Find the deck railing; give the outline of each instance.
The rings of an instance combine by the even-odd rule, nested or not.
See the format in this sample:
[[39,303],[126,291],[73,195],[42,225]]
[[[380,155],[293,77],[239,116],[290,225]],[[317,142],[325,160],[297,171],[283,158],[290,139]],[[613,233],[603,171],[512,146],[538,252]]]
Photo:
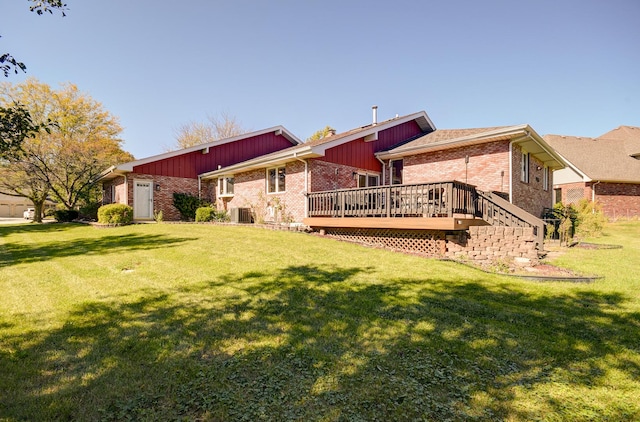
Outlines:
[[475,187],[457,181],[445,182],[399,185],[383,186],[308,193],[308,203],[309,217],[451,217],[455,214],[476,214],[475,201]]

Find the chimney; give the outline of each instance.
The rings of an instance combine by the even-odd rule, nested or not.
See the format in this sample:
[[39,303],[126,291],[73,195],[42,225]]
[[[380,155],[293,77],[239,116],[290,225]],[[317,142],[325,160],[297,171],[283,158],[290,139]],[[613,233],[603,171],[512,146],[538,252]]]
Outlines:
[[334,136],[336,134],[336,130],[332,128],[330,130],[329,128],[327,135],[326,135],[327,137]]
[[377,110],[378,106],[377,105],[373,105],[372,108],[373,116],[373,120],[372,124],[375,125],[377,124]]

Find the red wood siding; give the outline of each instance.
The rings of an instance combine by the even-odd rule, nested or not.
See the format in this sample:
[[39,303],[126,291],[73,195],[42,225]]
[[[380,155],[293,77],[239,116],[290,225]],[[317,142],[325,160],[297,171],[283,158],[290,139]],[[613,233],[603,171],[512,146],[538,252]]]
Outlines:
[[140,165],[134,167],[133,171],[137,173],[162,176],[189,178],[196,179],[198,174],[215,170],[220,166],[224,167],[293,146],[291,142],[282,136],[272,132],[212,147],[207,154],[203,154],[200,150]]
[[363,138],[358,139],[348,143],[331,148],[326,151],[325,157],[319,158],[321,160],[372,171],[382,172],[381,164],[376,158],[374,153],[388,149],[406,140],[422,133],[421,129],[415,121],[410,121],[379,132],[377,141],[365,142]]

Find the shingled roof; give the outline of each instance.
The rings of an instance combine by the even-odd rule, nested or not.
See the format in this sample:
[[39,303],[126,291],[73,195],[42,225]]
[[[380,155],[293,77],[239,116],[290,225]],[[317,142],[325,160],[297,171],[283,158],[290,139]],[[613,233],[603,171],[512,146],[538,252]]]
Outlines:
[[640,183],[640,127],[621,126],[596,138],[556,135],[545,135],[544,139],[576,169],[590,179],[595,180],[614,182]]

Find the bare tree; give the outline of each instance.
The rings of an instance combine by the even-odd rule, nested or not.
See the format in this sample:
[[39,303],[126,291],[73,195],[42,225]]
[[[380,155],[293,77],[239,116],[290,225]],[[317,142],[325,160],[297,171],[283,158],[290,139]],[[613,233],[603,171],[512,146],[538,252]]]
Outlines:
[[235,117],[224,112],[217,116],[208,116],[207,122],[191,122],[181,125],[176,131],[176,143],[172,146],[164,148],[169,151],[188,148],[194,146],[232,137],[240,135],[248,132]]

